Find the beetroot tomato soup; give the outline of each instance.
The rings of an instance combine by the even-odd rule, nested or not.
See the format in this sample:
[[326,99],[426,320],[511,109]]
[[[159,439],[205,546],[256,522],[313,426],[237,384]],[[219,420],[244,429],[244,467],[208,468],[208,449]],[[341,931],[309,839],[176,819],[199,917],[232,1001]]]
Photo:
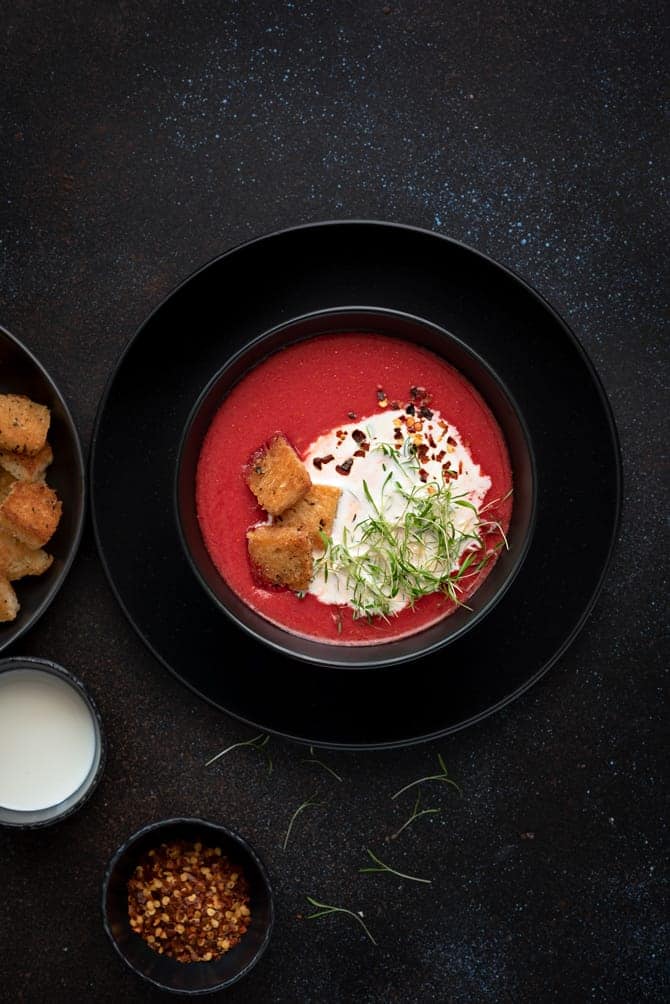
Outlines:
[[[196,502],[200,528],[208,551],[221,576],[246,603],[270,621],[294,633],[336,644],[375,644],[415,632],[452,613],[459,603],[466,603],[490,571],[503,545],[512,509],[512,474],[504,437],[484,399],[457,370],[429,350],[403,340],[370,333],[315,336],[274,353],[242,377],[222,403],[204,438],[196,474]],[[327,485],[339,499],[334,522],[313,554],[313,581],[301,590],[274,586],[260,576],[249,555],[247,533],[259,524],[281,524],[282,516],[270,517],[248,485],[249,460],[279,432],[290,444],[315,485]]]

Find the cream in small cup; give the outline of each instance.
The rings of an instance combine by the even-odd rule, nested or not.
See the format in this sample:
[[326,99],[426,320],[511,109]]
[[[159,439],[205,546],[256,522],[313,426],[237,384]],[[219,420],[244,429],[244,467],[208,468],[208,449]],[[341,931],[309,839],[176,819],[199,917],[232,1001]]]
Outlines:
[[99,780],[104,764],[104,740],[99,713],[80,681],[62,667],[46,660],[26,658],[0,659],[0,824],[22,827],[47,825],[65,817],[83,804]]

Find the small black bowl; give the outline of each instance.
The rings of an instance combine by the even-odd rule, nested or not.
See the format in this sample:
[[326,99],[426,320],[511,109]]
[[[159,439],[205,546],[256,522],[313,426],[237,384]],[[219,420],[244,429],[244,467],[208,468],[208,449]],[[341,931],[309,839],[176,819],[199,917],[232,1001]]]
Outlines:
[[[512,396],[485,360],[450,332],[426,320],[402,312],[371,307],[346,307],[306,314],[263,333],[231,357],[201,392],[187,421],[178,452],[175,481],[175,509],[177,525],[184,552],[195,575],[209,597],[237,625],[253,637],[285,655],[313,664],[344,669],[379,668],[402,664],[435,652],[474,628],[504,595],[519,571],[528,550],[534,529],[537,493],[535,460],[527,426]],[[500,555],[487,578],[468,601],[468,605],[416,633],[377,644],[331,644],[297,635],[266,620],[231,590],[214,565],[203,540],[197,516],[195,490],[197,464],[204,437],[223,399],[245,374],[265,358],[288,345],[321,335],[348,331],[376,333],[405,340],[426,347],[458,369],[480,393],[503,431],[510,457],[514,487],[513,510],[508,534],[509,548]]]
[[62,515],[56,532],[45,548],[54,558],[51,567],[41,575],[24,578],[15,583],[15,590],[21,607],[14,621],[0,624],[0,651],[5,649],[27,631],[43,614],[57,594],[74,560],[82,535],[85,506],[84,460],[76,426],[66,403],[54,381],[32,353],[4,327],[0,326],[0,393],[12,393],[25,395],[50,408],[51,418],[48,438],[53,450],[53,461],[46,471],[46,481],[57,493],[62,502]]
[[[180,817],[154,822],[137,831],[116,851],[109,864],[103,880],[102,905],[104,927],[117,953],[134,973],[159,989],[189,996],[199,996],[225,989],[249,973],[262,956],[269,942],[274,922],[274,904],[272,888],[264,865],[251,845],[240,836],[222,825],[204,819]],[[237,945],[218,959],[207,962],[181,963],[153,951],[143,939],[131,929],[129,918],[127,885],[139,861],[150,850],[173,840],[199,841],[205,845],[221,847],[230,860],[241,867],[249,885],[251,920],[250,926]]]

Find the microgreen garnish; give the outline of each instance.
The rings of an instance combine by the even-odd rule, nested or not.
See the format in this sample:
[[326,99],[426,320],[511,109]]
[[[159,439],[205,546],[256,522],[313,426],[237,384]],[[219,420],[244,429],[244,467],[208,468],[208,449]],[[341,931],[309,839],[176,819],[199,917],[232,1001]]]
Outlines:
[[369,867],[359,868],[359,872],[366,873],[387,872],[401,878],[426,884],[432,884],[432,880],[409,875],[401,872],[391,867],[383,862],[369,849],[366,850],[371,860],[377,865],[374,867]]
[[286,850],[292,829],[296,820],[303,811],[309,807],[317,807],[322,805],[322,803],[315,801],[315,794],[297,807],[291,817],[283,843],[283,850]]
[[437,781],[447,783],[457,790],[462,797],[462,789],[454,780],[449,777],[448,771],[441,754],[436,755],[441,769],[441,773],[427,776],[416,779],[403,787],[399,790],[391,797],[395,799],[409,789],[420,784],[431,781]]
[[355,618],[379,616],[386,619],[407,603],[412,606],[424,595],[441,592],[457,605],[465,605],[461,597],[467,582],[479,574],[496,553],[485,538],[494,531],[503,532],[496,522],[482,518],[475,505],[455,489],[453,479],[445,474],[442,480],[415,484],[415,474],[418,468],[415,445],[407,437],[401,449],[383,442],[374,448],[393,461],[393,470],[381,464],[386,475],[378,494],[374,497],[365,479],[362,485],[364,496],[372,512],[352,526],[343,528],[340,544],[324,536],[324,552],[315,565],[315,572],[323,575],[326,582],[330,574],[345,581]]
[[346,908],[320,903],[308,895],[306,898],[311,905],[318,908],[317,912],[308,915],[306,919],[311,920],[335,913],[345,914],[352,917],[361,925],[370,941],[377,947],[377,943],[362,918],[360,914]]
[[440,813],[441,809],[439,808],[431,808],[419,809],[420,801],[420,792],[417,796],[415,804],[412,813],[399,829],[392,834],[390,839],[393,840],[397,838],[404,830],[414,822],[423,816]]
[[310,746],[310,758],[306,758],[302,760],[303,763],[314,764],[319,766],[332,775],[337,781],[342,782],[342,777],[337,774],[332,768],[322,761],[315,757],[314,752],[314,748]]
[[271,774],[273,767],[272,760],[266,748],[270,738],[269,734],[261,734],[251,739],[235,743],[220,752],[206,762],[205,766],[209,766],[217,760],[235,749],[245,747],[251,747],[259,753],[265,758],[268,768],[268,774]]

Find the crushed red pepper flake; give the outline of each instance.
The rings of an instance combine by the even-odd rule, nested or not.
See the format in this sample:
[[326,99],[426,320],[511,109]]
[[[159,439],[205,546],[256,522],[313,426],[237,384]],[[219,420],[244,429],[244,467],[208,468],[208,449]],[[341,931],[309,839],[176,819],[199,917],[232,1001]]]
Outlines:
[[202,843],[178,840],[150,850],[137,866],[128,884],[128,909],[131,928],[155,951],[183,963],[209,961],[218,958],[238,943],[249,927],[250,919],[248,883],[240,867],[232,863],[219,847],[204,847]]

